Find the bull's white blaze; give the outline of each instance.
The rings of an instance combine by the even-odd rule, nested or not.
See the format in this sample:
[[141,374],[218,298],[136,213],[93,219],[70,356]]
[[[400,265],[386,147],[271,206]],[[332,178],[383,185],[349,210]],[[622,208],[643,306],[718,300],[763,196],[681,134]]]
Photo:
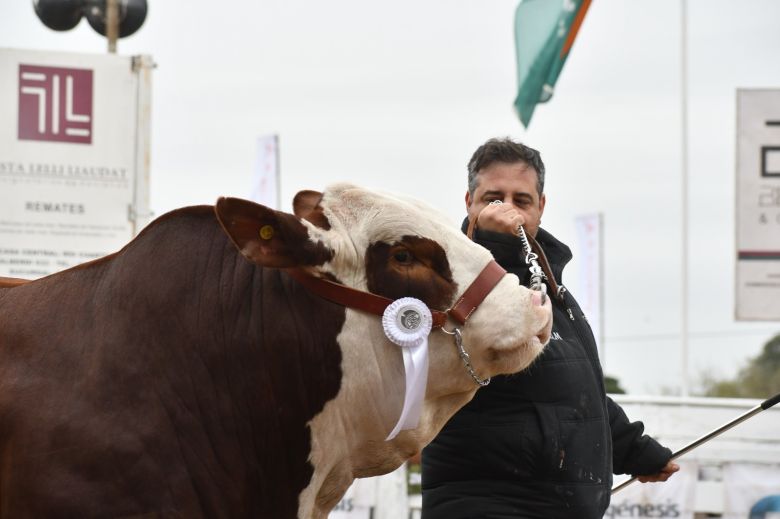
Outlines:
[[[299,497],[299,515],[301,519],[324,518],[341,497],[355,477],[366,477],[391,472],[429,442],[453,414],[473,397],[477,387],[462,365],[451,337],[435,329],[429,337],[429,374],[419,424],[415,429],[403,431],[390,441],[384,441],[401,413],[405,388],[404,367],[400,349],[386,338],[379,317],[347,308],[344,326],[337,339],[342,351],[342,382],[339,392],[310,423],[312,442],[310,461],[314,468],[312,480]],[[447,218],[418,202],[393,198],[346,185],[336,185],[325,191],[322,206],[331,226],[327,231],[306,223],[313,240],[322,242],[335,251],[334,260],[319,270],[334,275],[345,284],[366,291],[365,252],[371,244],[379,241],[394,243],[406,235],[420,236],[436,241],[444,250],[459,292],[464,291],[492,258],[487,250],[472,243],[458,229],[442,224]],[[515,372],[527,367],[542,350],[549,337],[551,325],[550,302],[542,306],[533,303],[530,290],[520,286],[515,275],[507,275],[492,290],[462,329],[464,342],[476,371],[483,377]]]

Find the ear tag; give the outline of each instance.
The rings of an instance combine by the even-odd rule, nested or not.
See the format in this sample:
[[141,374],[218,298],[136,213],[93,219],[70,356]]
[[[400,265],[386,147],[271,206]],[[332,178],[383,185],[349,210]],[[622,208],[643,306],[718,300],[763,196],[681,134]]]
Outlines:
[[270,225],[265,225],[260,228],[259,234],[261,239],[266,240],[270,240],[274,235],[274,228]]
[[428,307],[421,301],[414,298],[407,297],[396,300],[385,309],[382,319],[383,327],[388,339],[402,348],[403,359],[405,371],[405,391],[403,407],[397,423],[386,439],[391,440],[402,430],[414,429],[418,426],[427,383],[428,367],[428,339],[432,326],[432,316]]

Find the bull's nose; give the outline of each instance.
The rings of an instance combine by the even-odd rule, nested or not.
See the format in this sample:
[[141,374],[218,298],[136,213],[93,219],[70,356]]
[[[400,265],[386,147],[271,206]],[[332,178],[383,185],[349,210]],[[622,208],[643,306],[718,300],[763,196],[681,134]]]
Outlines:
[[539,291],[533,290],[532,293],[532,302],[533,306],[542,306],[542,293]]

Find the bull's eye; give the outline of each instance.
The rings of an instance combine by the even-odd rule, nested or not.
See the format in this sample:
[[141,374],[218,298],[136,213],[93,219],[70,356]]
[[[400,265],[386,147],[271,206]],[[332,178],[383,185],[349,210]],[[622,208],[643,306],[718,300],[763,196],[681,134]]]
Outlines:
[[408,265],[412,263],[413,257],[409,250],[401,249],[394,252],[393,255],[394,260],[401,264]]

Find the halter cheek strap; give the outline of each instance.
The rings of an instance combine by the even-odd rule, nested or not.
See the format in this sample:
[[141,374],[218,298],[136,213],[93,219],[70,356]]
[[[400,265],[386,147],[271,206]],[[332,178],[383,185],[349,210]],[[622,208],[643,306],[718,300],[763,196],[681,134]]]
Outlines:
[[447,312],[452,318],[461,324],[465,324],[468,319],[488,294],[504,276],[506,272],[497,262],[491,260],[457,301],[453,307]]
[[[343,306],[367,312],[382,317],[387,307],[394,302],[387,298],[368,292],[361,291],[344,285],[320,278],[315,277],[301,269],[286,269],[287,273],[299,282],[309,291],[325,299]],[[448,315],[460,324],[464,324],[488,294],[505,275],[506,271],[492,259],[456,302],[452,308],[444,312],[431,310],[432,328],[443,328]]]

